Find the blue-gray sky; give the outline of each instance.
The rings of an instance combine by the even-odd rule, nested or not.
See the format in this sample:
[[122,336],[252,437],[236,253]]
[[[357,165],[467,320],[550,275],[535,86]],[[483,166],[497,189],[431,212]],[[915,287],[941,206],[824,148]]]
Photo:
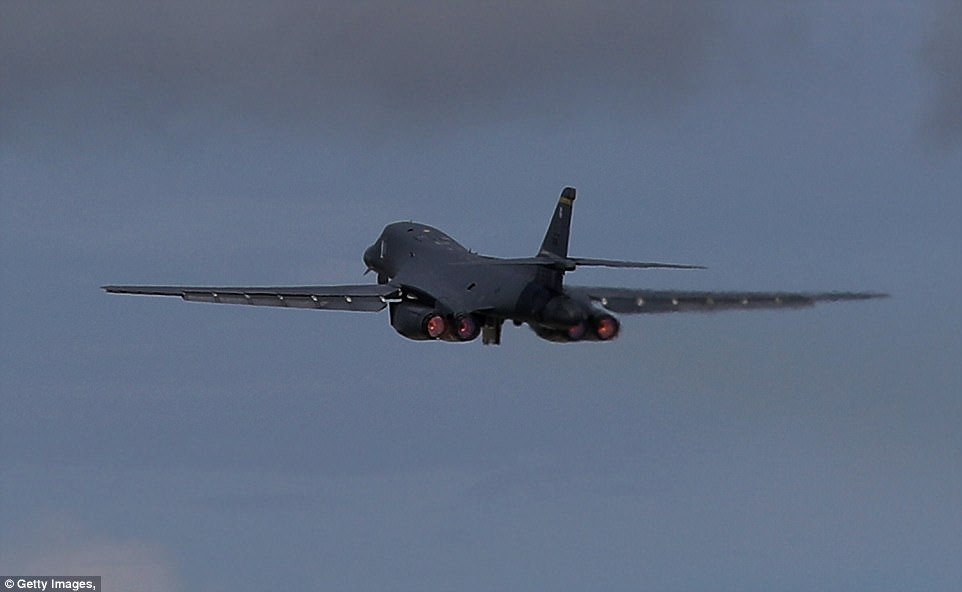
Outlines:
[[[357,3],[118,2],[3,2],[0,15],[0,573],[100,573],[110,589],[225,590],[304,586],[364,590],[489,589],[958,590],[962,583],[962,130],[962,17],[958,3],[646,3],[532,2],[521,5],[374,2]],[[574,255],[679,261],[709,265],[704,272],[580,270],[570,283],[711,289],[879,290],[894,298],[799,311],[626,318],[615,343],[560,346],[509,326],[499,348],[404,341],[381,315],[208,306],[165,299],[111,297],[98,290],[103,283],[305,284],[361,282],[361,253],[387,222],[412,218],[441,227],[471,248],[491,255],[524,256],[536,250],[558,191],[567,184],[579,187],[571,249]]]

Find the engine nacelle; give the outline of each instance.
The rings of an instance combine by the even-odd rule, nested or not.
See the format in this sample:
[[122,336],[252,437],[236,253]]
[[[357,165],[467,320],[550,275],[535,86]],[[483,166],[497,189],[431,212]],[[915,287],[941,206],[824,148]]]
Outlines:
[[588,315],[588,311],[581,305],[567,295],[558,295],[547,301],[541,309],[538,316],[540,324],[547,328],[563,330],[576,325],[585,321]]
[[453,316],[446,315],[435,308],[414,302],[391,303],[390,308],[391,325],[401,335],[413,340],[441,340],[455,342],[462,342],[474,340],[481,334],[481,321],[473,314],[461,314]]
[[607,313],[603,313],[590,318],[590,323],[591,331],[588,333],[598,340],[603,341],[609,341],[617,337],[620,331],[620,323],[617,318]]
[[393,328],[404,337],[414,340],[429,340],[442,338],[450,329],[449,324],[443,315],[432,307],[410,302],[402,302],[390,304],[390,321]]
[[531,329],[541,338],[550,341],[560,343],[566,343],[574,341],[580,341],[581,339],[574,338],[565,330],[556,329],[536,324],[530,324]]
[[475,339],[480,335],[481,329],[481,325],[476,317],[470,314],[455,315],[451,328],[451,333],[453,340],[460,341],[470,341]]
[[539,337],[549,341],[564,343],[583,341],[609,341],[618,336],[620,329],[620,324],[616,317],[606,313],[602,313],[591,316],[580,322],[565,329],[561,329],[539,324],[531,324],[531,327]]

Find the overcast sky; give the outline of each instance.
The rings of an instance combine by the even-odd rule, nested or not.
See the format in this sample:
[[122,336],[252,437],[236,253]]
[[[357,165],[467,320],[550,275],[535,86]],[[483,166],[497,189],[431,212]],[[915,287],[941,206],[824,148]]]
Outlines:
[[[447,2],[41,2],[10,0],[0,10],[0,574],[93,574],[112,590],[360,589],[959,590],[962,584],[962,11],[955,2],[880,3],[552,2],[454,4]],[[361,253],[391,220],[414,219],[442,228],[471,249],[496,256],[534,254],[562,186],[577,186],[572,255],[707,264],[708,271],[580,270],[567,276],[571,284],[703,289],[868,290],[892,293],[890,300],[826,305],[803,311],[626,317],[615,343],[558,345],[541,341],[529,329],[506,326],[503,346],[409,342],[392,331],[386,315],[234,307],[105,295],[103,283],[308,284],[363,283]]]

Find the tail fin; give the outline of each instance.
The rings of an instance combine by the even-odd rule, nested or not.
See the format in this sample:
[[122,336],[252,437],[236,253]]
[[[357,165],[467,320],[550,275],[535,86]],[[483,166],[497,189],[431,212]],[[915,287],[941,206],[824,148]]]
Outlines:
[[576,197],[576,190],[572,187],[565,187],[562,192],[538,254],[548,254],[566,258],[568,249],[572,208],[572,204]]

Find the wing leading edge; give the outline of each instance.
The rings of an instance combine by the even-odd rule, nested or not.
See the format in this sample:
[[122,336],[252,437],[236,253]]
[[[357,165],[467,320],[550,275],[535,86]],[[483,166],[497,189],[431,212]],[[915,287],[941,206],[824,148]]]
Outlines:
[[384,309],[388,302],[400,299],[400,291],[393,285],[358,285],[281,287],[207,287],[185,286],[129,286],[111,285],[102,287],[107,293],[165,296],[177,296],[187,301],[229,304],[239,304],[313,309],[376,312]]
[[587,287],[570,286],[565,290],[573,297],[595,303],[610,311],[625,314],[665,313],[670,312],[711,312],[733,310],[799,308],[812,306],[818,302],[853,301],[888,297],[888,294],[864,292],[795,293],[787,292],[723,292],[639,290],[621,288]]

